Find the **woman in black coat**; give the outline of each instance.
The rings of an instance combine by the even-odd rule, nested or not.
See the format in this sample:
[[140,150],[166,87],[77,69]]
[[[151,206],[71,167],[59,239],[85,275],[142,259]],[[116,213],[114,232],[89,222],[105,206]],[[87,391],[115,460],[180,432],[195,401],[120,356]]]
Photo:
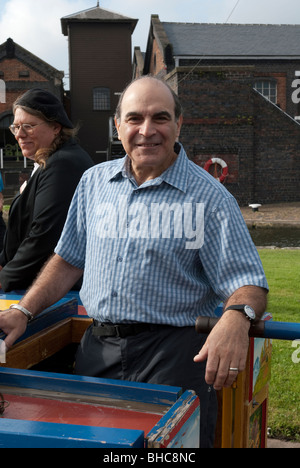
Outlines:
[[14,290],[22,290],[28,288],[36,277],[41,268],[52,254],[62,231],[72,197],[83,172],[93,165],[91,158],[75,141],[75,131],[60,101],[52,94],[44,90],[34,89],[28,91],[16,101],[13,108],[14,114],[14,124],[10,127],[17,140],[24,156],[35,161],[34,170],[25,187],[21,187],[20,194],[16,197],[11,205],[3,249],[0,255],[0,281],[2,289],[6,292]]

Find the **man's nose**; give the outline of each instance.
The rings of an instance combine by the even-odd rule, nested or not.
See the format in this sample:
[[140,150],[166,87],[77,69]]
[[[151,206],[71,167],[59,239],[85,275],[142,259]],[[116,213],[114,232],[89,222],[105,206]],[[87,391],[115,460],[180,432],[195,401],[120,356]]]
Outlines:
[[151,119],[145,119],[141,125],[140,128],[139,133],[144,136],[148,137],[153,135],[156,133],[156,129],[154,124]]

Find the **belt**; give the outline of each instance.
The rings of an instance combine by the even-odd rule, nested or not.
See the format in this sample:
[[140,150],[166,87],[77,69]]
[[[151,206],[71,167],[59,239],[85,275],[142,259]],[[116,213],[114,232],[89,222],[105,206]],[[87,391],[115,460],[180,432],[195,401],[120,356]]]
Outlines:
[[162,327],[166,327],[169,325],[162,325],[146,323],[119,324],[107,323],[100,322],[96,320],[93,320],[93,324],[92,335],[99,337],[117,337],[124,338],[128,336],[132,336],[147,331],[156,331]]

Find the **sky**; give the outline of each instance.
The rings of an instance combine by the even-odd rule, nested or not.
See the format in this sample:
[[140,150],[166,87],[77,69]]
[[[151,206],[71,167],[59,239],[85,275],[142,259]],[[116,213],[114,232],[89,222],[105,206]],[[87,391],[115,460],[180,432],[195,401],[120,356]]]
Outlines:
[[[158,14],[161,21],[172,22],[201,23],[237,23],[282,24],[300,24],[300,0],[124,0],[100,0],[99,4],[101,8],[139,20],[132,37],[132,47],[138,46],[145,52],[150,25],[151,14]],[[21,46],[59,70],[63,70],[67,78],[69,72],[68,57],[68,41],[61,31],[61,18],[97,6],[97,0],[0,0],[0,44],[4,43],[9,37]]]

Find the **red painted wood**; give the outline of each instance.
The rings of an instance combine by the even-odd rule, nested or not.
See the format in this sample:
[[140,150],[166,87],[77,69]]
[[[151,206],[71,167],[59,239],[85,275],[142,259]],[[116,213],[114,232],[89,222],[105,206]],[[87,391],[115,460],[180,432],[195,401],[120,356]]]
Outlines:
[[4,418],[11,419],[16,419],[32,421],[48,422],[89,426],[117,428],[124,429],[132,429],[143,430],[146,435],[161,418],[161,414],[149,413],[109,407],[94,404],[71,402],[23,396],[6,394],[4,398],[10,403],[5,411]]

